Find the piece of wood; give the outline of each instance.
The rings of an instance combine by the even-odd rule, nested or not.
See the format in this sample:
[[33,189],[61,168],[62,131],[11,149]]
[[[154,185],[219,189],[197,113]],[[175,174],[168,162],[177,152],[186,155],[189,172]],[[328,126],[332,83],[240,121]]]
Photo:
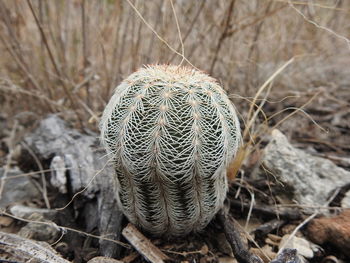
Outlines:
[[106,257],[97,256],[99,257],[95,257],[89,260],[87,263],[123,263],[123,261],[118,260]]
[[[263,263],[262,259],[249,251],[247,245],[244,243],[240,234],[239,228],[236,224],[234,219],[228,213],[228,212],[223,210],[218,213],[218,219],[222,226],[224,230],[225,235],[232,249],[233,253],[235,257],[239,263]],[[283,249],[277,256],[277,258],[269,262],[271,263],[301,263],[298,253],[296,249]]]
[[33,260],[33,262],[48,263],[67,263],[71,262],[64,259],[47,244],[43,242],[38,242],[28,239],[22,237],[17,235],[8,233],[0,232],[0,250],[2,251],[2,255],[6,254],[6,260],[11,260],[20,263],[28,262]]
[[256,236],[262,237],[270,233],[274,230],[283,226],[286,222],[287,221],[277,219],[273,219],[273,220],[267,222],[257,227],[253,232],[254,232]]
[[308,224],[307,229],[307,235],[310,240],[315,243],[321,245],[326,244],[330,244],[335,247],[345,255],[345,256],[350,257],[350,209],[345,209],[343,212],[336,216],[332,217],[323,217],[314,219]]
[[153,263],[164,263],[164,260],[170,259],[168,257],[137,229],[135,226],[130,223],[123,229],[122,233],[123,235],[132,245],[140,254],[148,260]]
[[226,238],[230,245],[232,249],[233,253],[235,257],[239,263],[263,263],[263,261],[257,256],[249,252],[248,248],[244,243],[241,236],[240,237],[240,232],[237,227],[235,227],[233,219],[227,212],[222,211],[218,213],[218,217],[219,221],[223,227]]
[[[302,218],[302,214],[300,210],[296,208],[280,208],[273,206],[272,206],[255,205],[252,209],[252,213],[257,213],[264,216],[274,218],[277,216],[282,219],[291,220],[298,220]],[[232,209],[238,209],[243,212],[249,211],[251,205],[250,204],[235,200],[230,200],[230,204]]]

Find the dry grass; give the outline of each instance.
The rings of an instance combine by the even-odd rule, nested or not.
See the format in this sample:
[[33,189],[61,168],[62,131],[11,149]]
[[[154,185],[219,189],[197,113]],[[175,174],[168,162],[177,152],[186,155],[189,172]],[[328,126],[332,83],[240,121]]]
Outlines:
[[[108,100],[113,89],[121,80],[144,64],[155,63],[191,64],[217,78],[230,93],[245,97],[254,96],[263,83],[284,63],[294,57],[295,61],[281,74],[273,80],[271,96],[277,98],[298,94],[309,94],[321,86],[325,88],[344,85],[349,82],[350,52],[349,41],[346,37],[350,35],[350,2],[345,0],[290,1],[274,0],[187,1],[179,0],[170,1],[108,0],[95,1],[77,0],[53,1],[31,0],[1,0],[0,5],[0,100],[7,115],[12,116],[20,112],[27,111],[42,115],[52,112],[60,112],[70,116],[73,111],[82,126],[96,127],[95,122]],[[249,108],[249,104],[240,99],[234,101],[245,118]],[[264,98],[266,90],[258,98]]]

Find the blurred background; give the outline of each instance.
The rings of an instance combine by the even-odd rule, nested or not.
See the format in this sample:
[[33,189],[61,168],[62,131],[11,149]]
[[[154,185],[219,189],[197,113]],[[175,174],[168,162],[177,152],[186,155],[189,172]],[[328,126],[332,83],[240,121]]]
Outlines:
[[[277,0],[241,0],[197,1],[173,0],[174,11],[170,1],[156,0],[143,1],[137,0],[103,0],[99,1],[73,0],[46,1],[40,0],[1,0],[0,5],[0,89],[1,119],[11,122],[15,117],[26,126],[50,113],[58,113],[81,128],[87,128],[97,131],[98,120],[115,87],[127,76],[144,65],[158,63],[179,64],[183,57],[173,51],[182,52],[179,30],[184,44],[184,55],[193,66],[215,77],[228,92],[244,120],[251,101],[263,83],[291,58],[295,59],[269,83],[271,90],[268,95],[265,89],[258,98],[269,98],[263,108],[268,116],[283,111],[272,120],[272,124],[281,119],[294,108],[300,107],[316,95],[304,110],[327,130],[333,129],[334,125],[349,127],[350,77],[350,0],[319,0],[299,1]],[[288,124],[282,124],[281,129],[295,137],[305,137],[306,132],[321,140],[337,139],[342,131],[326,134],[309,119],[298,115]],[[183,65],[192,66],[185,60]]]

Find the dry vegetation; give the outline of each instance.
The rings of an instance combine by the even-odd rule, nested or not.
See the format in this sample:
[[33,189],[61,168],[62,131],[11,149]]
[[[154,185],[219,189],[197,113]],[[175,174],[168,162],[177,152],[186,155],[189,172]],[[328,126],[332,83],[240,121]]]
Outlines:
[[[9,117],[24,111],[42,115],[52,112],[74,112],[83,125],[99,116],[114,87],[124,78],[142,65],[152,63],[181,63],[181,46],[174,13],[170,1],[77,1],[16,1],[0,1],[1,23],[0,46],[2,55],[0,61],[0,83],[2,111]],[[283,98],[289,95],[299,95],[304,102],[322,86],[327,94],[337,94],[349,81],[347,69],[350,65],[350,42],[345,37],[349,35],[350,19],[350,3],[346,1],[290,1],[264,0],[244,1],[240,0],[220,1],[180,1],[173,1],[184,45],[185,58],[193,65],[217,78],[230,93],[245,97],[253,96],[268,77],[290,58],[295,57],[295,61],[273,83],[272,98]],[[243,115],[245,101],[235,99]],[[144,22],[132,7],[131,2],[136,7]]]
[[[261,106],[267,117],[274,116],[268,123],[268,128],[278,124],[289,114],[303,106],[304,116],[295,114],[288,122],[282,124],[281,129],[302,146],[312,145],[322,155],[348,156],[350,151],[350,69],[350,0],[307,0],[303,1],[285,0],[191,0],[147,0],[57,0],[53,1],[33,0],[0,0],[0,124],[6,123],[7,128],[12,127],[14,119],[26,127],[50,113],[58,113],[64,118],[74,123],[79,128],[88,128],[96,131],[99,118],[114,89],[124,78],[143,65],[157,63],[189,65],[204,71],[217,78],[230,95],[241,115],[243,127],[252,119],[261,122],[264,118],[263,114],[258,115],[249,110],[253,101]],[[253,121],[248,126],[253,134],[257,132],[260,126]],[[324,132],[315,122],[321,125],[328,133]],[[0,139],[6,136],[0,130]],[[246,141],[252,142],[246,132]],[[288,61],[288,66],[281,69]]]

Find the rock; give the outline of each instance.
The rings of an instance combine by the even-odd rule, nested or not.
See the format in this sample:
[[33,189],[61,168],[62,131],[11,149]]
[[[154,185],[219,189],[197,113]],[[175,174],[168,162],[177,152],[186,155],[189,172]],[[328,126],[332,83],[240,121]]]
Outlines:
[[123,263],[123,262],[112,258],[106,257],[102,257],[98,256],[100,257],[95,257],[89,260],[88,263]]
[[11,207],[10,206],[10,210],[11,214],[17,217],[28,219],[35,213],[41,215],[43,218],[51,220],[54,220],[57,214],[57,210],[47,209],[36,208],[20,205],[15,205]]
[[350,172],[347,171],[337,166],[332,162],[323,158],[313,156],[299,149],[294,148],[283,134],[277,130],[273,130],[271,136],[271,140],[264,150],[263,162],[265,168],[269,171],[276,177],[278,187],[285,194],[291,194],[290,199],[294,199],[301,204],[308,205],[324,205],[331,194],[333,190],[350,182]]
[[219,263],[237,263],[237,260],[235,258],[231,257],[219,257],[218,260]]
[[350,208],[350,191],[347,191],[345,195],[341,202],[341,207],[344,208]]
[[[18,203],[22,203],[29,200],[36,199],[41,199],[42,195],[32,182],[31,182],[27,176],[15,177],[24,173],[19,170],[10,169],[7,174],[2,194],[0,200],[0,207],[6,208],[5,207],[11,204]],[[0,167],[0,178],[2,178],[6,170]]]
[[306,258],[310,259],[314,257],[314,255],[310,242],[302,238],[294,236],[291,237],[290,235],[284,235],[282,238],[281,243],[280,241],[279,249],[284,248],[296,249],[300,255]]
[[320,218],[312,220],[308,225],[307,229],[308,237],[311,241],[316,243],[320,245],[327,243],[331,244],[338,248],[342,253],[348,257],[350,257],[350,209],[347,209],[337,216],[329,218],[325,217]]
[[[105,152],[100,146],[97,134],[90,132],[89,135],[81,133],[74,129],[69,128],[65,121],[61,119],[56,115],[51,115],[41,121],[37,129],[25,138],[25,142],[44,163],[51,164],[55,174],[51,174],[50,182],[58,188],[61,194],[69,190],[72,195],[84,189],[80,194],[79,202],[73,202],[74,206],[77,205],[75,212],[82,216],[85,220],[84,225],[92,229],[97,227],[100,235],[108,235],[109,238],[119,240],[121,231],[121,223],[123,215],[118,207],[115,197],[112,178],[114,171],[112,165],[108,165],[108,159]],[[100,240],[100,247],[101,255],[111,257],[117,256],[120,250],[119,246],[112,242]],[[62,168],[67,170],[62,174]]]
[[[49,221],[45,220],[44,220],[42,216],[38,214],[32,214],[29,219],[29,220],[33,221],[37,221],[39,223],[33,222],[31,222],[22,227],[18,233],[18,235],[24,238],[31,239],[39,241],[46,241],[50,243],[55,242],[59,236],[60,230],[57,226]],[[45,222],[50,224],[43,224],[39,222]]]
[[[65,160],[65,165],[60,163],[59,167],[64,167],[69,169],[72,191],[75,193],[87,186],[89,182],[95,174],[96,172],[93,162],[94,162],[93,155],[94,146],[98,145],[97,136],[95,137],[82,134],[76,130],[68,128],[66,123],[61,119],[55,115],[50,115],[49,117],[40,122],[39,127],[31,134],[25,138],[25,143],[43,160],[51,160],[53,156],[59,156]],[[92,184],[82,195],[93,198],[96,191],[98,191],[98,184]]]
[[0,216],[0,227],[6,227],[10,226],[13,222],[14,220],[12,218],[5,216]]

